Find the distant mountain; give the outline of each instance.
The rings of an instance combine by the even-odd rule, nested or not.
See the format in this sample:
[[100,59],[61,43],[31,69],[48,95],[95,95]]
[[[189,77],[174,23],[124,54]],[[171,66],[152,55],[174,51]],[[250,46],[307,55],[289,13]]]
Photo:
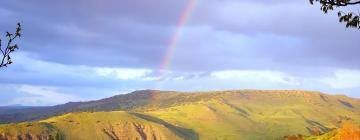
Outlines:
[[18,122],[31,121],[43,119],[54,116],[72,112],[83,112],[106,111],[112,111],[131,110],[144,108],[143,109],[147,107],[156,95],[168,93],[174,93],[172,92],[165,91],[147,90],[143,90],[141,91],[136,91],[129,94],[118,95],[112,97],[94,101],[84,102],[72,102],[61,105],[52,106],[46,107],[3,107],[2,110],[0,106],[0,123],[11,123]]
[[29,106],[15,105],[10,105],[8,106],[0,106],[0,114],[5,114],[18,109],[32,108]]
[[321,134],[329,132],[341,126],[343,122],[351,122],[355,124],[360,124],[360,100],[342,96],[328,95],[318,92],[287,90],[248,90],[201,92],[182,92],[147,90],[142,90],[123,95],[119,95],[101,100],[86,102],[78,102],[49,107],[37,107],[17,109],[7,112],[0,113],[0,122],[5,123],[27,121],[34,121],[15,124],[6,124],[0,125],[0,140],[16,138],[29,139],[50,139],[50,135],[54,137],[69,139],[153,139],[207,139],[249,140],[276,139],[299,134],[304,135]]

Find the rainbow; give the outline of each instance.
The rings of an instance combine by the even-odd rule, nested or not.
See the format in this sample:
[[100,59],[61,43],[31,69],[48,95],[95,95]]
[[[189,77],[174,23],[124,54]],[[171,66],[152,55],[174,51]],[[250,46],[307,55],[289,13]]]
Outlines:
[[164,76],[166,73],[166,71],[169,67],[172,57],[177,46],[179,40],[182,34],[182,32],[195,6],[197,0],[188,0],[188,1],[184,9],[181,13],[180,17],[177,23],[175,32],[174,33],[171,37],[167,46],[168,48],[167,47],[166,53],[161,64],[160,69],[160,81],[163,80]]

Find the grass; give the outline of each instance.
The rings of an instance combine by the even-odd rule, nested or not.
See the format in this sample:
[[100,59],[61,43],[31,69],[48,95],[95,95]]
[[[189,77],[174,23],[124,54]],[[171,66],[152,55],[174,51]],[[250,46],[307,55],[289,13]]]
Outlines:
[[[267,91],[245,90],[243,91],[232,91],[193,93],[178,93],[160,94],[153,96],[147,105],[126,111],[71,113],[36,122],[31,123],[35,129],[27,129],[26,123],[4,125],[0,125],[0,132],[6,132],[13,135],[29,132],[35,134],[40,134],[47,131],[51,134],[60,133],[64,135],[66,139],[74,140],[130,138],[156,139],[191,139],[195,140],[200,139],[213,140],[217,139],[238,140],[250,140],[277,139],[287,135],[310,135],[313,128],[319,129],[324,133],[341,126],[342,122],[350,120],[360,125],[360,101],[343,96],[332,96],[323,94],[316,92],[292,91]],[[319,137],[326,137],[329,133]]]
[[[112,136],[109,136],[110,131],[126,132],[125,136],[126,135],[130,138],[140,138],[144,136],[140,135],[148,135],[144,137],[147,137],[157,136],[162,137],[167,137],[173,139],[179,139],[179,137],[173,132],[161,124],[156,123],[138,117],[129,113],[125,112],[117,111],[119,112],[106,112],[84,113],[73,113],[62,116],[51,118],[40,122],[52,123],[52,125],[61,130],[67,139],[76,140],[85,140],[94,139],[98,140],[103,139],[108,139]],[[138,133],[138,129],[133,125],[140,125],[144,132],[139,132]],[[146,133],[145,131],[150,131]]]
[[18,137],[24,137],[22,138],[29,137],[29,134],[33,135],[35,137],[41,137],[56,136],[58,133],[59,135],[59,130],[55,127],[47,123],[37,122],[27,122],[23,123],[15,124],[10,124],[0,125],[0,139],[5,135],[11,139],[18,139]]

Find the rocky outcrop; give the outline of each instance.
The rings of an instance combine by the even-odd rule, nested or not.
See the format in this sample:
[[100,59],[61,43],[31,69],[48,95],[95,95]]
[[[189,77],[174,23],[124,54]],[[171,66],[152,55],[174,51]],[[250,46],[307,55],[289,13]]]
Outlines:
[[113,124],[103,130],[111,139],[116,140],[164,140],[168,137],[165,136],[168,134],[164,134],[164,130],[160,130],[163,128],[157,128],[150,125],[146,125],[134,122],[118,122],[120,123]]

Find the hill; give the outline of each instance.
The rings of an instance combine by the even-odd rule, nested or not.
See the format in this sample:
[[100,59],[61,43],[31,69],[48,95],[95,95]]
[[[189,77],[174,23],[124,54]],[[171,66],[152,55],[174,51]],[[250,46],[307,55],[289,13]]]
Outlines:
[[343,127],[338,129],[335,129],[327,133],[323,134],[319,136],[312,136],[305,139],[308,140],[360,140],[360,126],[358,126],[348,122],[347,122],[345,123],[344,123]]
[[247,140],[260,139],[277,139],[287,135],[300,135],[324,134],[342,126],[343,122],[351,121],[356,124],[360,124],[360,100],[343,96],[327,95],[319,92],[301,91],[259,90],[222,91],[204,92],[174,92],[166,91],[144,90],[96,101],[72,103],[57,106],[40,108],[32,108],[34,112],[27,108],[17,110],[7,114],[0,114],[0,122],[12,122],[34,120],[38,121],[0,125],[0,139],[6,137],[21,137],[32,136],[37,137],[62,136],[67,139],[120,139],[126,136],[130,139],[211,139],[242,139]]
[[[70,113],[65,115],[59,116],[36,122],[29,122],[16,124],[2,125],[0,128],[0,139],[7,139],[11,140],[20,138],[23,139],[38,139],[40,138],[47,139],[59,137],[69,139],[79,140],[102,139],[155,139],[167,139],[180,140],[183,136],[174,132],[170,129],[161,124],[149,121],[136,117],[136,116],[126,112],[105,112],[87,113]],[[191,131],[183,129],[178,129],[173,125],[174,130],[181,132],[185,132],[189,131],[189,135],[191,138]]]

